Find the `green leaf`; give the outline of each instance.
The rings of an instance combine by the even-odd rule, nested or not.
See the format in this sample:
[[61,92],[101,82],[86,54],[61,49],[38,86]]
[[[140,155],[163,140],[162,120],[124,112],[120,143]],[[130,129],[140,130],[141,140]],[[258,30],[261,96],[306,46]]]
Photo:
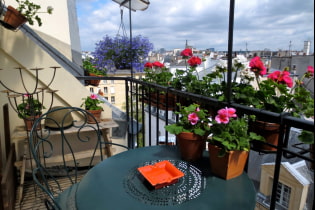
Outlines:
[[298,135],[298,139],[302,142],[306,144],[314,144],[314,132],[310,132],[310,131],[303,130],[299,136]]

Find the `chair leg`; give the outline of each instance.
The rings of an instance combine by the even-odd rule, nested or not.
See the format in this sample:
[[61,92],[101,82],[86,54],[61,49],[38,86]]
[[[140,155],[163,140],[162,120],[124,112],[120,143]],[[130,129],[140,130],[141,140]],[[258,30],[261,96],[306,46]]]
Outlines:
[[[110,129],[108,128],[103,128],[103,133],[102,131],[103,137],[105,142],[110,142],[110,143],[112,142],[110,136]],[[113,154],[112,150],[112,146],[108,144],[106,144],[105,147],[105,152],[107,156],[107,157],[111,157]]]
[[18,187],[18,203],[20,204],[22,202],[23,198],[24,183],[25,175],[26,159],[26,151],[28,147],[28,143],[27,140],[25,140],[24,145],[24,151],[23,160],[15,165],[19,169],[20,173],[20,183]]
[[47,209],[48,210],[55,210],[57,209],[53,206],[55,205],[52,205],[51,201],[47,199],[44,200],[45,206]]

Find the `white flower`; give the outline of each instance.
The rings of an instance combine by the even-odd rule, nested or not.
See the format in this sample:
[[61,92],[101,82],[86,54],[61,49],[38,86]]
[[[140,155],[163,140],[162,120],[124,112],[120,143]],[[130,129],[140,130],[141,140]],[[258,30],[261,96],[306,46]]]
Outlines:
[[52,14],[53,8],[52,6],[48,6],[47,9],[47,13]]
[[244,69],[240,71],[240,75],[241,79],[249,81],[253,81],[255,78],[255,76],[254,72],[251,71],[247,68]]

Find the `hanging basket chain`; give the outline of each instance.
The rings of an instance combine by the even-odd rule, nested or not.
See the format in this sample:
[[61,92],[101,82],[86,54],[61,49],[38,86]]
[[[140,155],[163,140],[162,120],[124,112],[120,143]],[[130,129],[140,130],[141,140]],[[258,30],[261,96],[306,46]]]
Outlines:
[[123,19],[123,9],[121,6],[120,9],[121,19],[117,34],[117,36],[120,36],[120,30],[122,31],[122,35],[123,37],[127,37],[127,35]]

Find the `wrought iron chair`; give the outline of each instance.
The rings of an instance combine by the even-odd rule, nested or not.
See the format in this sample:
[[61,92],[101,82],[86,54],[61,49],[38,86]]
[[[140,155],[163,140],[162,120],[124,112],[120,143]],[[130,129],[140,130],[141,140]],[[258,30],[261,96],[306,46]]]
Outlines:
[[[100,125],[90,113],[80,108],[74,107],[58,107],[52,109],[39,117],[34,123],[29,138],[29,145],[34,164],[34,168],[32,171],[33,180],[46,194],[44,201],[47,209],[75,209],[75,193],[80,177],[96,164],[103,160],[107,145],[114,145],[122,148],[128,150],[128,147],[123,145],[105,141]],[[60,181],[65,179],[72,184],[70,187],[64,187]],[[87,122],[88,117],[93,119],[94,124],[88,124]],[[73,115],[80,118],[80,121],[73,120]]]

